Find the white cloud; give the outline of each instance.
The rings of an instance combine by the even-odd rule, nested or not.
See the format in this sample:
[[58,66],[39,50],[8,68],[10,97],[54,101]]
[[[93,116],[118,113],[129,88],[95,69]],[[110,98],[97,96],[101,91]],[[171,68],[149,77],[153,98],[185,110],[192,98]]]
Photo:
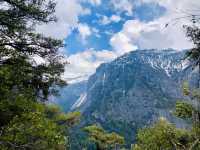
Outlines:
[[101,0],[86,0],[93,5],[100,5],[101,4]]
[[78,17],[81,15],[86,15],[91,13],[89,9],[87,9],[83,8],[78,0],[57,0],[56,10],[55,13],[57,17],[58,20],[59,21],[46,24],[41,25],[37,27],[37,31],[44,34],[48,36],[51,36],[55,38],[63,39],[69,35],[72,30],[73,29],[77,26],[79,21]]
[[[67,81],[73,79],[71,82],[77,81],[77,79],[82,80],[87,79],[90,75],[94,73],[97,67],[102,63],[110,61],[123,54],[127,52],[132,51],[138,48],[141,49],[149,49],[153,48],[162,49],[168,48],[183,49],[191,47],[192,45],[185,36],[185,33],[182,27],[182,25],[190,22],[187,20],[179,20],[179,22],[174,22],[175,18],[180,17],[185,14],[182,12],[185,10],[191,10],[199,6],[200,9],[200,3],[196,0],[175,0],[137,0],[139,5],[139,3],[147,3],[154,2],[166,8],[166,12],[165,15],[150,22],[142,22],[139,20],[129,20],[125,22],[121,31],[112,35],[110,43],[113,48],[112,51],[105,50],[101,51],[97,51],[90,49],[83,52],[72,55],[67,59],[70,63],[66,68],[66,72],[64,76]],[[124,12],[128,15],[133,15],[133,5],[132,0],[110,0],[117,14]],[[86,38],[91,35],[91,32],[99,34],[99,30],[93,27],[88,27],[85,23],[77,26],[80,27],[84,26],[81,30],[80,35],[82,32],[82,37]],[[120,16],[114,15],[110,17],[106,16],[100,16],[101,18],[102,24],[109,24],[112,22],[117,22],[121,21]],[[165,29],[165,24],[171,21],[171,24]],[[112,34],[108,30],[108,34]]]
[[125,14],[129,16],[133,15],[133,2],[130,0],[111,0],[111,4],[116,11],[117,12],[123,13],[123,12],[127,13]]
[[[181,49],[191,48],[193,46],[191,42],[186,38],[184,29],[182,27],[183,24],[188,24],[192,23],[187,19],[189,18],[183,19],[175,19],[178,18],[183,17],[188,15],[188,13],[192,13],[193,8],[200,8],[200,3],[196,0],[191,1],[185,0],[175,0],[177,1],[169,0],[139,0],[140,2],[145,3],[153,2],[157,3],[166,8],[166,12],[164,16],[153,21],[144,23],[138,20],[130,20],[126,21],[121,31],[113,35],[110,41],[111,46],[116,50],[122,50],[120,51],[127,50],[131,50],[132,48],[133,47],[137,45],[139,49],[149,49],[153,48],[158,49],[164,49],[168,48]],[[170,23],[168,27],[166,29],[165,24]]]
[[137,46],[133,44],[132,43],[131,39],[125,34],[122,32],[120,32],[116,34],[111,38],[110,43],[111,45],[118,54],[124,54],[125,52],[129,52],[137,49]]
[[199,0],[175,0],[177,1],[171,0],[138,0],[142,3],[153,3],[151,2],[157,3],[162,6],[168,9],[168,11],[174,11],[178,10],[177,11],[181,10],[186,12],[192,10],[199,8],[200,5]]
[[168,48],[181,49],[189,48],[193,45],[186,39],[184,31],[181,26],[177,27],[171,26],[165,28],[165,23],[161,24],[162,20],[155,21],[146,23],[143,23],[138,20],[128,20],[124,25],[122,30],[118,33],[114,34],[110,41],[111,46],[116,50],[119,51],[129,51],[134,50],[133,47],[137,47],[141,49],[164,49]]
[[103,25],[107,25],[114,22],[115,23],[117,23],[121,21],[121,17],[117,15],[112,15],[111,17],[103,16],[105,15],[100,15],[101,19],[100,18],[99,23]]
[[70,64],[66,65],[65,70],[66,70],[63,76],[64,79],[69,83],[74,83],[86,80],[94,73],[95,73],[97,67],[98,68],[102,63],[106,63],[111,61],[124,54],[130,51],[118,51],[100,50],[98,51],[93,49],[89,49],[82,52],[80,52],[76,54],[71,55],[66,58],[69,63]]
[[70,64],[68,65],[66,65],[66,71],[64,75],[64,79],[70,83],[72,83],[83,80],[87,80],[90,75],[94,73],[95,73],[97,67],[101,64],[112,60],[117,57],[115,53],[111,51],[106,50],[96,51],[92,49],[89,49],[89,50],[69,56],[67,59]]
[[95,36],[99,38],[101,37],[100,32],[97,28],[93,27],[92,27],[91,31],[92,29],[92,34],[93,32]]
[[112,20],[110,21],[117,22],[121,21],[121,17],[117,15],[112,15],[110,19]]
[[83,24],[82,23],[78,24],[78,30],[82,40],[83,40],[83,43],[85,41],[87,37],[89,37],[92,33],[91,29],[90,28],[87,24]]
[[106,25],[111,23],[110,19],[106,16],[102,16],[101,20],[99,22],[101,23],[99,24]]

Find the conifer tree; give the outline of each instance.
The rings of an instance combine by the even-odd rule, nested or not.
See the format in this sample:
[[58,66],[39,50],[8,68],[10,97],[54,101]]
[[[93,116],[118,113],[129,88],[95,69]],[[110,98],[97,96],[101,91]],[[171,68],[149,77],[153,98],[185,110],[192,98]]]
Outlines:
[[[58,50],[62,45],[62,41],[54,39],[50,37],[45,37],[44,35],[36,33],[35,29],[36,25],[43,23],[48,23],[52,21],[57,21],[54,15],[55,9],[55,3],[51,0],[1,0],[0,3],[1,7],[0,12],[0,80],[3,82],[0,82],[1,86],[1,99],[9,91],[25,94],[23,93],[31,92],[32,96],[37,96],[37,99],[43,100],[47,99],[48,95],[53,92],[54,92],[53,87],[59,84],[61,85],[65,83],[59,78],[64,71],[64,63],[60,62],[61,57],[58,52]],[[45,64],[36,65],[38,64],[30,59],[34,56],[35,57],[40,57],[45,60]],[[6,89],[8,90],[6,93]]]
[[192,26],[183,26],[185,27],[187,32],[186,33],[186,34],[193,43],[194,44],[194,48],[191,49],[187,51],[186,55],[186,59],[188,59],[190,61],[191,65],[193,68],[194,69],[198,69],[198,76],[196,88],[200,88],[200,28],[196,25]]
[[[65,61],[59,61],[63,58],[58,51],[62,45],[62,41],[45,36],[36,32],[36,26],[43,23],[47,23],[56,21],[56,18],[54,14],[56,3],[52,0],[0,0],[0,80],[0,149],[5,150],[62,150],[67,149],[68,141],[67,129],[78,122],[80,117],[80,113],[63,114],[57,107],[52,106],[48,106],[44,103],[48,98],[50,94],[56,94],[57,86],[62,86],[67,84],[60,78],[64,70]],[[45,63],[39,63],[34,60],[35,57],[43,59]]]
[[[199,106],[200,98],[200,89],[191,89],[187,83],[185,83],[184,86],[183,92],[187,99],[183,100],[177,102],[176,107],[175,115],[180,118],[188,120],[190,120],[192,124],[192,129],[193,130],[189,131],[193,139],[189,145],[190,145],[188,149],[191,150],[193,150],[200,149],[200,112]],[[189,99],[190,101],[187,100]]]
[[92,126],[88,126],[84,128],[84,131],[88,133],[88,136],[90,141],[95,143],[96,147],[97,150],[103,150],[112,149],[116,148],[117,145],[121,145],[125,142],[123,137],[113,132],[112,133],[108,133],[101,127],[97,125],[90,125]]
[[177,129],[173,124],[169,123],[166,119],[162,118],[160,118],[160,120],[152,126],[144,129],[139,130],[138,134],[137,135],[137,143],[131,148],[134,150],[189,150],[186,148],[189,140],[191,140],[190,136],[186,130]]

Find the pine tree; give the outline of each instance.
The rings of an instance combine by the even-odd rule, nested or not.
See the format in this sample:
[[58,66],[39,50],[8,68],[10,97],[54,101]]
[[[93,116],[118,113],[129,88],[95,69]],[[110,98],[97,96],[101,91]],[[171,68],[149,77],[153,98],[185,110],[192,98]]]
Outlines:
[[[200,148],[200,112],[199,106],[200,98],[200,89],[191,89],[187,83],[185,83],[184,86],[183,92],[187,99],[180,101],[177,102],[176,107],[175,115],[180,118],[188,120],[190,120],[192,124],[192,130],[188,132],[190,132],[193,139],[190,144],[189,148],[187,149],[191,150],[195,150]],[[188,101],[189,100],[191,101]]]
[[[56,21],[56,18],[54,14],[56,3],[52,0],[0,0],[0,83],[0,149],[5,150],[11,149],[22,150],[62,150],[67,149],[68,141],[68,129],[79,121],[80,113],[63,114],[57,107],[52,106],[48,106],[43,102],[48,99],[49,95],[58,93],[56,92],[57,86],[62,86],[67,84],[61,79],[61,76],[64,71],[65,62],[60,60],[64,57],[59,54],[58,50],[62,45],[62,41],[36,33],[35,27],[40,24]],[[32,58],[37,57],[44,59],[45,63],[38,63]]]
[[186,34],[193,43],[194,44],[194,48],[193,48],[188,51],[187,51],[186,55],[186,59],[188,59],[191,63],[191,67],[192,65],[193,69],[197,68],[199,70],[198,74],[199,73],[198,79],[197,82],[198,80],[196,87],[196,88],[200,88],[200,28],[196,25],[192,26],[183,26],[185,27],[187,32],[186,33]]
[[190,135],[186,130],[178,129],[172,124],[167,121],[166,119],[162,118],[160,120],[151,127],[148,127],[139,131],[137,135],[137,143],[131,148],[134,150],[178,150],[189,150],[185,147],[187,147],[188,141],[190,141],[191,140]]
[[[52,87],[59,84],[61,85],[65,83],[59,78],[64,71],[64,63],[60,62],[61,57],[58,53],[58,49],[62,46],[62,41],[54,39],[50,37],[45,37],[44,35],[36,33],[35,30],[36,25],[43,23],[48,23],[52,21],[57,21],[54,15],[55,7],[55,3],[51,0],[50,1],[46,0],[1,0],[0,3],[1,7],[0,12],[0,80],[3,82],[0,82],[3,91],[0,91],[1,95],[1,99],[6,93],[4,87],[10,91],[15,92],[15,91],[20,92],[23,94],[31,90],[33,96],[37,96],[37,99],[43,100],[46,99],[49,94],[55,91]],[[36,62],[30,60],[33,56],[36,57],[42,57],[46,62],[45,64],[37,65]]]
[[184,119],[191,123],[191,129],[185,130],[176,128],[176,127],[165,120],[159,120],[156,124],[151,127],[140,130],[137,135],[137,144],[133,145],[136,150],[141,150],[145,149],[146,150],[157,149],[172,150],[170,149],[177,150],[199,150],[200,148],[200,119],[199,117],[200,111],[197,104],[199,103],[200,99],[200,93],[199,89],[190,89],[188,84],[186,82],[184,85],[183,91],[186,98],[177,102],[176,105],[176,109],[174,113],[178,118]]
[[84,131],[88,133],[89,139],[90,141],[95,143],[96,147],[97,150],[101,150],[112,149],[116,148],[117,145],[121,145],[125,142],[123,137],[113,132],[112,133],[108,133],[101,127],[97,125],[90,125],[92,126],[88,126],[84,128]]

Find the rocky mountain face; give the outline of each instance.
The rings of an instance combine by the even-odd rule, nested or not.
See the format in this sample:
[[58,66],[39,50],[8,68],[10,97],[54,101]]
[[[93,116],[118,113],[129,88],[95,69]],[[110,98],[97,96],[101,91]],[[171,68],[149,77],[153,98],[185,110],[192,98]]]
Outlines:
[[82,81],[82,82],[71,84],[70,84],[63,88],[59,89],[59,96],[49,97],[51,98],[49,98],[51,102],[59,105],[63,110],[63,111],[67,112],[71,111],[76,108],[80,106],[81,105],[81,101],[80,100],[82,94],[83,96],[86,91],[87,87],[87,81]]
[[195,83],[195,73],[191,73],[192,71],[183,60],[185,51],[163,50],[139,50],[127,54],[117,59],[110,63],[103,64],[97,69],[95,74],[90,77],[87,83],[86,90],[82,92],[73,105],[71,109],[77,109],[83,112],[84,119],[83,124],[89,124],[98,123],[108,130],[118,132],[125,136],[127,141],[133,142],[134,140],[135,134],[139,128],[143,127],[150,124],[155,121],[160,117],[164,117],[175,123],[177,126],[181,127],[186,126],[184,122],[174,117],[172,113],[177,99],[182,99],[182,84],[184,80],[189,80],[191,84]]

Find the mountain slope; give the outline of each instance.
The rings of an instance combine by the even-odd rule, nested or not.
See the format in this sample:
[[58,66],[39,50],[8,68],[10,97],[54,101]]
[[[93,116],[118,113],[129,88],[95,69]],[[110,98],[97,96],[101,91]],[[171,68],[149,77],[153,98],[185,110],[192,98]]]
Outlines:
[[87,81],[82,81],[82,82],[71,84],[70,84],[63,88],[59,89],[59,96],[53,97],[50,98],[50,101],[57,104],[61,106],[62,109],[66,112],[73,110],[75,108],[76,108],[81,105],[80,97],[86,92]]
[[[175,118],[172,113],[177,99],[182,99],[182,84],[184,80],[189,80],[191,84],[195,84],[196,75],[194,71],[191,70],[183,59],[186,51],[162,50],[139,50],[127,54],[109,63],[103,64],[96,70],[96,73],[91,76],[87,82],[72,85],[61,91],[61,99],[57,102],[62,106],[63,106],[69,110],[80,110],[83,114],[83,121],[81,122],[81,126],[97,123],[101,124],[106,129],[110,131],[114,131],[119,133],[125,137],[129,144],[134,142],[136,133],[138,129],[151,124],[160,117],[164,117],[174,123],[179,127],[185,127],[186,124],[182,120]],[[80,131],[77,130],[78,135]]]
[[191,69],[187,69],[187,66],[183,63],[184,51],[182,52],[171,50],[160,51],[156,50],[143,50],[132,52],[121,57],[110,63],[104,64],[97,69],[95,74],[90,77],[87,86],[87,99],[84,108],[85,124],[100,123],[105,128],[109,130],[118,132],[125,136],[129,141],[133,141],[137,129],[154,122],[157,118],[162,116],[167,118],[178,126],[184,126],[184,123],[173,116],[170,112],[173,110],[176,100],[182,98],[181,86],[183,81],[190,78],[195,75],[191,74],[190,75]]

